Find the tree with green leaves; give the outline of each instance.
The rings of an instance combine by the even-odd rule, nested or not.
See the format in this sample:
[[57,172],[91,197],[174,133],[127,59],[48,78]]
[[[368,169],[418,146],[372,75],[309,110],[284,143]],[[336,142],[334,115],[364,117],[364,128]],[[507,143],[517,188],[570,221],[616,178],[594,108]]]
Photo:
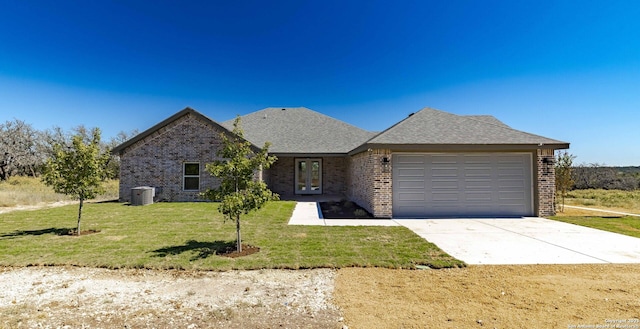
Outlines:
[[573,186],[574,182],[572,174],[572,167],[573,161],[576,157],[572,155],[566,151],[558,152],[556,157],[555,172],[555,180],[556,192],[560,194],[562,202],[561,203],[561,212],[564,212],[565,199],[569,189]]
[[264,182],[256,179],[256,174],[260,171],[268,168],[276,161],[277,157],[268,155],[268,141],[261,150],[256,150],[251,143],[245,140],[243,132],[240,126],[240,116],[234,120],[234,128],[231,135],[221,132],[223,147],[217,152],[217,156],[222,158],[206,165],[206,170],[212,175],[221,179],[219,187],[214,189],[209,189],[203,194],[206,198],[220,202],[218,211],[225,215],[225,218],[236,222],[236,252],[242,252],[241,235],[241,215],[260,209],[267,201],[279,199],[278,195],[269,190]]
[[105,191],[101,183],[105,180],[106,166],[110,158],[109,154],[101,150],[101,134],[99,128],[93,128],[89,140],[79,133],[72,137],[70,146],[60,142],[52,144],[52,156],[46,161],[42,179],[45,184],[52,187],[56,193],[61,193],[70,196],[75,199],[79,200],[79,206],[77,224],[77,235],[81,234],[80,225],[84,200],[92,199]]

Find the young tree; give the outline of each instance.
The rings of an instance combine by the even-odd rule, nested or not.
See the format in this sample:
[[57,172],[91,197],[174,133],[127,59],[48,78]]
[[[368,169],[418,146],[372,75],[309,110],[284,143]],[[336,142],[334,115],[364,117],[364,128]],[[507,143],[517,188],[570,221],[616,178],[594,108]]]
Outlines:
[[212,175],[221,179],[220,186],[215,189],[209,189],[203,195],[211,200],[220,201],[218,209],[228,219],[235,221],[236,225],[236,248],[237,252],[242,252],[240,223],[241,214],[247,214],[251,211],[258,210],[268,201],[279,199],[278,195],[269,190],[264,182],[255,179],[256,173],[261,170],[267,169],[276,161],[276,157],[268,155],[269,143],[265,143],[264,147],[256,153],[250,142],[246,141],[243,136],[243,131],[240,126],[240,116],[234,120],[234,129],[231,137],[221,132],[223,146],[216,154],[224,160],[217,160],[206,165],[206,170]]
[[555,174],[556,179],[555,183],[556,187],[556,192],[560,192],[562,202],[561,205],[561,212],[564,212],[565,198],[569,189],[573,186],[574,183],[572,175],[572,164],[575,156],[570,154],[566,151],[562,152],[559,152],[556,157]]
[[94,128],[91,132],[91,140],[87,141],[82,134],[77,134],[72,137],[70,146],[65,145],[65,143],[54,143],[52,147],[53,153],[51,157],[46,161],[42,178],[45,184],[51,186],[56,192],[68,195],[79,200],[79,206],[77,224],[77,234],[80,235],[80,227],[83,204],[85,200],[94,198],[100,193],[104,191],[102,184],[105,178],[105,167],[109,159],[109,154],[105,152],[101,151],[100,132],[99,128]]

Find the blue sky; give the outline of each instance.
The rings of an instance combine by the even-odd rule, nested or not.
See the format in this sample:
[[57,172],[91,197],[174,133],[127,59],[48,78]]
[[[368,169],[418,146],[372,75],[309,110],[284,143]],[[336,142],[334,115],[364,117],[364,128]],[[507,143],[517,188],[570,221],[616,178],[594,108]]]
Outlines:
[[222,121],[270,106],[304,106],[368,130],[382,130],[426,106],[457,114],[490,114],[517,129],[569,142],[577,163],[603,163],[609,165],[640,165],[640,1],[249,1],[40,1],[0,0],[0,121],[21,119],[42,130],[58,125],[66,129],[82,124],[101,128],[106,139],[121,131],[144,130],[189,105],[215,120]]

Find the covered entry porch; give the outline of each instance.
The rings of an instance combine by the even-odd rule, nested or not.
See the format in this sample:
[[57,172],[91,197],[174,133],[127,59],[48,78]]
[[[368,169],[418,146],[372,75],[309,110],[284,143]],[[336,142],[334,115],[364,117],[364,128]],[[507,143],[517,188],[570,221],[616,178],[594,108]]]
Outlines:
[[264,172],[263,178],[268,187],[274,192],[279,194],[282,200],[309,201],[315,202],[328,201],[337,201],[345,198],[347,176],[347,158],[343,156],[333,156],[309,154],[303,154],[294,156],[276,155],[278,159],[269,169]]

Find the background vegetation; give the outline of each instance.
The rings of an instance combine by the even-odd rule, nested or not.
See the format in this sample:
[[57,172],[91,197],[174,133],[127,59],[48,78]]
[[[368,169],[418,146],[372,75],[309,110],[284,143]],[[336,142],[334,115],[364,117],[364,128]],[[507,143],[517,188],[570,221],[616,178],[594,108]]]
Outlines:
[[[0,181],[4,181],[13,176],[24,176],[37,177],[41,175],[45,160],[53,155],[53,144],[71,145],[71,136],[78,134],[82,135],[86,141],[91,141],[91,130],[81,125],[69,131],[65,131],[59,127],[55,127],[42,131],[34,129],[32,125],[17,119],[0,123]],[[104,152],[108,152],[116,146],[134,136],[138,131],[133,131],[129,133],[122,132],[106,141],[101,142],[100,148]],[[119,160],[118,156],[112,156],[107,166],[107,178],[117,179],[119,172]]]
[[[53,203],[63,201],[70,201],[72,199],[62,194],[55,193],[52,188],[45,185],[38,177],[14,176],[4,181],[0,181],[0,207],[31,206],[47,203]],[[97,197],[96,201],[114,200],[118,199],[118,193],[119,185],[118,180],[108,180],[104,182],[105,192]]]
[[640,190],[629,191],[619,190],[590,189],[588,190],[576,190],[570,191],[567,195],[567,204],[589,207],[613,209],[634,213],[640,213]]
[[640,167],[609,167],[595,163],[587,165],[583,164],[572,168],[573,188],[578,190],[585,189],[625,190],[630,191],[640,189]]

